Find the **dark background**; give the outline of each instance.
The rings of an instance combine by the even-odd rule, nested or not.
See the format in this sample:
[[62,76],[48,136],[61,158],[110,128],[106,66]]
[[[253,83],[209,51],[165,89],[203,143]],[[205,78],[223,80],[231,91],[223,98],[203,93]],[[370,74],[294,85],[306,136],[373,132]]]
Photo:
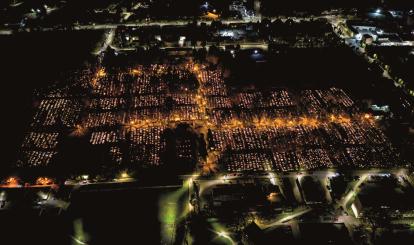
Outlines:
[[27,131],[33,112],[33,95],[34,89],[45,87],[54,82],[60,80],[63,71],[71,70],[83,65],[85,61],[90,59],[90,52],[94,49],[96,44],[101,38],[103,32],[46,32],[42,33],[22,33],[11,36],[0,36],[1,78],[1,103],[2,107],[1,116],[1,158],[0,171],[6,169],[16,161],[17,150],[22,142],[22,136]]

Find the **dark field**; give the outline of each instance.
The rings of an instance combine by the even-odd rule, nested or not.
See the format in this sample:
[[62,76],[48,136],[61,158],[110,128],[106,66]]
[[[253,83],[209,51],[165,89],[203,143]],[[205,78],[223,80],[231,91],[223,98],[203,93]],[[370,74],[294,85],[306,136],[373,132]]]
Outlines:
[[12,36],[0,36],[0,52],[3,61],[1,71],[2,91],[1,102],[3,110],[2,113],[1,128],[3,129],[2,138],[2,157],[3,163],[0,167],[0,171],[6,168],[16,160],[17,150],[22,141],[23,134],[27,129],[32,113],[33,94],[34,90],[44,87],[61,78],[63,72],[75,69],[84,64],[90,57],[90,52],[96,47],[96,43],[101,39],[102,32],[50,32],[46,33],[23,33]]

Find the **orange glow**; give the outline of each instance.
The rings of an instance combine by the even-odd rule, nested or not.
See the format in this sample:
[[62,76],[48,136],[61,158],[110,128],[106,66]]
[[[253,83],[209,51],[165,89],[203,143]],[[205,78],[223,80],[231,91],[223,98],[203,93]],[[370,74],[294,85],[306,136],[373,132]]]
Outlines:
[[253,119],[253,123],[256,127],[261,128],[272,126],[272,123],[270,119],[264,116],[263,116],[259,118],[255,117]]
[[[237,119],[232,119],[232,120],[223,126],[226,128],[235,128],[244,127],[243,122]],[[207,117],[206,119],[208,119]]]
[[219,15],[211,12],[209,12],[204,16],[207,18],[216,20],[217,19],[220,17]]
[[72,133],[71,132],[71,136],[75,136],[79,137],[84,136],[87,132],[88,131],[87,128],[82,126],[83,125],[77,124],[79,125],[75,125],[75,127]]
[[347,117],[341,115],[340,117],[339,115],[339,121],[342,123],[350,123],[351,121],[351,119]]
[[348,117],[343,115],[330,115],[330,122],[339,123],[350,123],[351,121],[352,120]]
[[218,171],[218,167],[216,163],[217,163],[218,158],[216,154],[213,153],[208,155],[206,161],[203,163],[202,168],[202,173],[207,175],[208,174],[216,173]]
[[138,128],[145,128],[157,126],[161,126],[165,125],[165,122],[159,120],[153,119],[143,119],[141,120],[132,120],[128,122],[125,122],[123,126],[127,131],[132,131]]
[[19,185],[19,179],[16,177],[10,177],[5,181],[5,185],[8,187],[18,187]]
[[273,192],[271,193],[267,196],[267,200],[271,202],[276,202],[277,200],[277,193]]
[[106,72],[105,72],[104,68],[100,68],[102,69],[99,69],[97,73],[97,77],[102,77],[106,76]]
[[179,115],[175,115],[173,118],[173,121],[180,121],[181,119]]
[[284,125],[284,121],[282,119],[278,118],[274,120],[274,122],[276,126],[276,127],[280,127]]
[[132,69],[131,72],[133,75],[140,75],[141,73],[142,72],[138,69]]
[[36,184],[37,185],[52,185],[54,183],[52,179],[45,177],[39,177],[38,179],[37,177]]
[[198,65],[194,65],[193,70],[195,72],[199,71],[199,69]]
[[309,126],[316,127],[320,124],[319,123],[317,119],[312,118],[310,119],[309,120]]
[[96,86],[98,83],[98,79],[97,78],[93,78],[91,81],[91,83],[92,87],[96,87]]
[[[284,118],[272,118],[264,116],[260,117],[254,117],[250,120],[241,120],[234,118],[227,122],[222,125],[223,128],[234,128],[248,126],[253,126],[259,129],[264,129],[274,127],[286,127],[290,128],[298,126],[313,127],[319,127],[324,124],[330,123],[345,124],[351,124],[356,118],[352,119],[349,115],[330,115],[326,118],[306,117],[307,116]],[[361,116],[363,120],[366,120],[372,123],[373,119],[372,115],[366,114]],[[205,119],[208,119],[206,115]]]

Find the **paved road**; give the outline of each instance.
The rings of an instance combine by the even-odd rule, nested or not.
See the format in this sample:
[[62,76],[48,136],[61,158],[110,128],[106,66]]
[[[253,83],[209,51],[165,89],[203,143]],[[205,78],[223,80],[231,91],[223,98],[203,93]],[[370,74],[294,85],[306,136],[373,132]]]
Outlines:
[[[84,24],[78,25],[74,24],[73,29],[76,30],[94,30],[111,29],[115,29],[120,26],[135,27],[160,26],[184,26],[188,24],[194,22],[191,20],[152,20],[148,21],[140,21],[125,23],[115,23],[93,24]],[[337,18],[336,15],[320,15],[322,16],[306,17],[274,17],[268,18],[272,21],[279,19],[279,20],[286,21],[287,19],[291,19],[295,21],[307,20],[324,18],[331,19]],[[219,20],[224,24],[244,24],[254,22],[259,22],[263,19],[259,17],[255,17],[250,19],[242,19],[238,20],[232,19],[225,19]],[[0,31],[0,35],[12,35],[15,31],[11,29],[6,28],[2,28]],[[211,24],[212,20],[200,19],[196,22],[199,24],[202,23]],[[42,28],[41,31],[53,31],[55,28]],[[31,31],[27,28],[22,31]]]
[[286,216],[281,218],[267,223],[256,220],[256,224],[262,229],[266,229],[274,226],[278,226],[283,225],[288,222],[305,214],[313,210],[312,208],[308,207],[299,207],[291,213]]
[[111,29],[110,29],[105,33],[104,38],[105,38],[103,43],[101,47],[93,53],[96,55],[98,55],[105,51],[108,47],[110,47],[115,37],[116,29],[117,28],[113,28]]

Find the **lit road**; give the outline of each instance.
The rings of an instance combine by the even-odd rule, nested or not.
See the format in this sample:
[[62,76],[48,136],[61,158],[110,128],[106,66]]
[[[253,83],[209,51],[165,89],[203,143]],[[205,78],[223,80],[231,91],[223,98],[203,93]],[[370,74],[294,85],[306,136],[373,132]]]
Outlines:
[[[269,171],[267,174],[257,174],[251,175],[237,176],[231,173],[218,175],[219,176],[207,177],[202,177],[194,178],[198,181],[210,181],[212,180],[217,182],[217,183],[221,182],[234,180],[241,179],[269,179],[271,174],[278,178],[288,177],[292,177],[296,178],[300,176],[314,176],[320,178],[331,177],[338,173],[341,173],[341,171],[334,169],[324,169],[326,170],[308,171],[302,171],[282,173]],[[375,168],[369,169],[365,169],[353,170],[349,173],[355,176],[359,176],[369,174],[385,174],[387,173],[397,175],[402,175],[407,176],[407,169],[399,167],[401,168],[387,169]]]
[[104,41],[102,45],[98,50],[93,53],[96,55],[98,55],[105,51],[108,47],[110,47],[115,37],[116,30],[117,29],[113,28],[107,31],[104,36],[105,37]]
[[[134,27],[163,26],[185,26],[192,22],[192,20],[170,20],[172,21],[163,20],[161,21],[155,20],[153,21],[139,21],[132,23],[121,23],[119,24],[115,23],[88,25],[80,25],[74,26],[74,30],[89,30],[110,29],[115,28],[119,26]],[[276,17],[268,18],[272,21],[279,20],[286,21],[287,19],[291,19],[295,21],[309,20],[312,19],[328,18],[333,19],[337,17],[333,15],[321,15],[323,16],[307,17]],[[256,18],[246,20],[242,19],[238,20],[232,19],[220,19],[221,23],[226,25],[233,24],[240,24],[253,23],[261,21],[261,18],[255,17]],[[210,20],[206,20],[200,19],[197,22],[198,24],[203,23],[210,24],[213,22]]]
[[255,220],[256,224],[262,229],[266,229],[274,226],[278,226],[283,225],[291,220],[299,217],[313,210],[309,207],[299,207],[294,211],[286,216],[275,221],[273,221],[269,223],[263,223],[263,222],[259,220]]
[[302,195],[298,185],[298,182],[296,180],[300,178],[302,175],[299,176],[295,175],[296,176],[291,176],[290,175],[289,180],[293,189],[292,189],[295,198],[298,203],[303,203],[304,201],[302,197]]
[[[133,27],[164,26],[185,26],[192,22],[192,20],[151,20],[147,21],[138,21],[130,23],[115,23],[93,24],[73,24],[73,30],[96,30],[115,29],[120,26]],[[322,16],[302,17],[273,17],[269,18],[271,21],[278,20],[286,21],[287,19],[291,19],[294,21],[298,21],[316,19],[325,18],[329,19],[333,19],[338,18],[339,15],[320,15]],[[261,17],[256,17],[249,19],[242,19],[238,20],[232,19],[220,19],[221,22],[226,25],[231,24],[242,24],[253,23],[261,21]],[[11,29],[3,28],[5,29],[0,29],[0,35],[12,35],[15,31]],[[207,19],[201,19],[197,20],[197,24],[203,23],[210,24],[213,22]],[[51,31],[56,30],[53,28],[41,28],[42,31]],[[30,27],[22,30],[23,31],[30,31]]]
[[[239,41],[235,41],[233,42],[229,42],[217,44],[216,42],[212,43],[214,44],[208,43],[205,45],[199,45],[192,46],[190,47],[198,49],[205,48],[208,50],[211,46],[218,47],[225,49],[227,45],[235,45],[233,46],[240,45],[240,50],[248,49],[252,49],[256,48],[267,51],[268,49],[268,43],[261,41],[254,42],[250,41],[251,42]],[[112,44],[111,47],[118,51],[133,51],[137,49],[130,47],[123,47],[121,48],[116,46]],[[177,47],[173,44],[169,45],[167,44],[162,47],[159,48],[162,49],[176,48]]]
[[177,225],[183,222],[192,211],[192,209],[189,204],[192,187],[192,180],[193,179],[189,178],[184,181],[182,186],[174,192],[164,195],[160,198],[159,205],[159,218],[161,229],[161,244],[174,244],[176,239]]
[[346,208],[352,198],[356,196],[358,193],[359,188],[362,183],[368,178],[368,174],[363,174],[365,175],[360,176],[360,178],[355,184],[351,190],[342,198],[341,199],[338,203],[339,205],[344,207],[344,209]]
[[71,236],[70,237],[72,240],[72,245],[88,245],[89,237],[89,235],[85,232],[82,219],[75,219],[73,223],[73,233],[75,233]]
[[[383,71],[382,76],[392,81],[396,87],[400,87],[405,94],[409,94],[406,88],[400,86],[397,81],[397,78],[391,76],[385,66],[380,63],[382,62],[375,62],[376,60],[371,57],[365,52],[365,48],[363,48],[359,42],[355,37],[344,34],[348,32],[344,24],[347,20],[351,19],[349,16],[345,18],[345,17],[339,15],[333,16],[332,15],[326,17],[331,24],[334,29],[334,31],[340,38],[344,40],[345,44],[346,44],[352,48],[354,48],[355,52],[360,55],[363,55],[367,62],[376,64]],[[380,46],[409,46],[414,47],[414,41],[405,41],[403,42],[390,42]],[[342,30],[342,34],[338,33],[338,29]],[[336,26],[337,30],[335,30]]]
[[326,177],[321,179],[320,179],[322,186],[323,189],[325,193],[325,198],[329,204],[333,201],[331,196],[330,193],[330,192],[327,187],[328,185],[328,178]]

